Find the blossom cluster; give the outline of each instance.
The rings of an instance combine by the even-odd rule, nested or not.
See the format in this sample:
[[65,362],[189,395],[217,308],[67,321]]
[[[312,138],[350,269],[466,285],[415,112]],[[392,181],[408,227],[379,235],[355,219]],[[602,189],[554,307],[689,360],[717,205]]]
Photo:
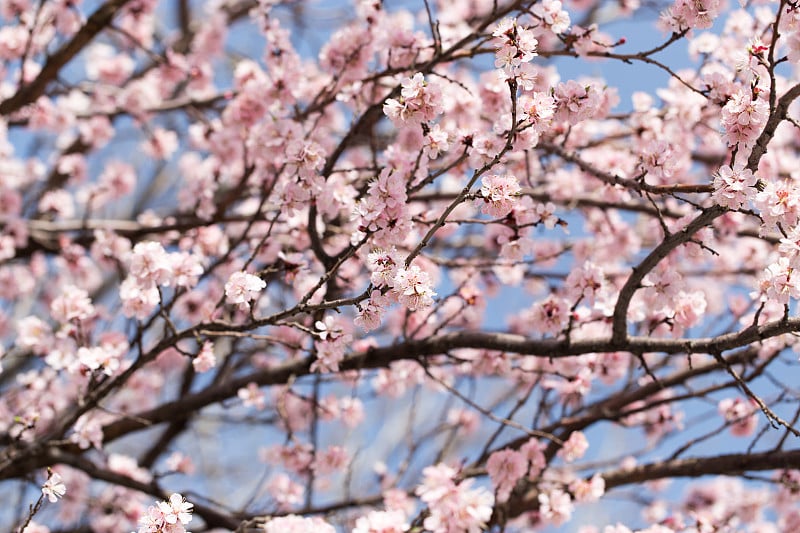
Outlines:
[[422,73],[418,72],[411,77],[407,77],[402,80],[399,99],[388,98],[383,108],[385,114],[396,126],[405,127],[430,122],[443,112],[442,95],[437,84],[426,81]]
[[457,480],[458,471],[444,464],[426,467],[423,471],[423,482],[415,491],[422,501],[429,505],[430,515],[424,520],[424,528],[434,533],[447,533],[451,531],[462,531],[466,533],[477,533],[482,530],[492,514],[493,496],[482,488],[471,488],[475,480],[469,479],[461,481]]
[[140,519],[140,524],[138,533],[186,533],[185,527],[192,519],[193,504],[186,501],[182,495],[174,493],[167,500],[158,502],[156,505],[148,507],[145,513]]
[[128,276],[120,284],[119,291],[124,314],[129,317],[134,317],[140,320],[144,319],[152,313],[161,301],[160,287],[170,287],[190,289],[196,286],[203,271],[201,260],[197,255],[184,252],[167,252],[160,242],[146,241],[136,244],[130,252]]

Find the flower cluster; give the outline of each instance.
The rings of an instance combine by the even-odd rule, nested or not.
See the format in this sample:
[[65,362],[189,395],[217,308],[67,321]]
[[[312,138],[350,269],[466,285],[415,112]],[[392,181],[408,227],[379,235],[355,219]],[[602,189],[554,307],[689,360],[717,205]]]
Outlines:
[[239,271],[231,274],[224,288],[227,303],[237,305],[241,310],[246,311],[250,309],[251,302],[257,298],[266,286],[266,282],[257,276],[245,272]]
[[186,501],[184,497],[177,493],[173,493],[168,500],[159,502],[156,505],[148,507],[140,519],[140,524],[138,533],[186,533],[185,527],[192,519],[193,504]]
[[757,408],[756,404],[752,400],[748,401],[738,397],[736,398],[725,398],[718,403],[718,410],[720,414],[730,426],[730,431],[732,435],[746,437],[754,433],[758,423]]
[[752,146],[766,123],[769,116],[769,104],[762,98],[755,96],[744,90],[739,90],[733,94],[723,108],[721,118],[724,133],[722,138],[731,146],[741,145],[747,148]]
[[428,307],[433,304],[433,297],[437,295],[432,288],[429,274],[416,265],[412,265],[407,268],[399,268],[393,280],[392,291],[397,297],[401,304],[411,311],[414,311]]
[[557,35],[564,33],[569,28],[570,22],[570,17],[568,12],[564,10],[560,0],[544,0],[533,5],[533,14],[540,19],[545,28]]
[[787,257],[780,256],[777,261],[772,263],[763,271],[758,280],[759,287],[760,291],[761,301],[766,302],[775,302],[784,305],[788,305],[790,298],[799,299],[800,297],[800,272],[792,265]]
[[531,76],[535,72],[529,64],[538,54],[536,50],[538,43],[533,30],[518,25],[515,19],[504,19],[499,23],[493,34],[496,49],[495,56],[495,67],[502,70],[509,79],[514,79],[518,74],[525,78]]
[[482,531],[492,514],[493,499],[491,494],[481,488],[471,489],[474,480],[468,479],[457,483],[457,471],[443,463],[438,465],[426,467],[423,471],[423,482],[416,490],[416,494],[429,506],[430,514],[424,521],[424,528],[434,533],[448,533],[454,531],[458,531],[466,533],[477,533]]
[[482,177],[482,186],[479,192],[479,196],[476,200],[476,205],[480,207],[483,213],[493,217],[500,218],[507,216],[512,210],[520,195],[521,189],[516,177],[512,175],[498,175],[490,174]]
[[370,183],[365,197],[355,204],[354,218],[358,223],[358,232],[353,236],[352,241],[360,240],[365,232],[374,232],[373,241],[388,246],[401,243],[412,229],[411,215],[407,203],[406,181],[402,173],[386,167],[376,179]]
[[525,475],[528,470],[528,461],[523,454],[515,450],[506,449],[495,452],[491,454],[487,462],[487,471],[492,481],[492,484],[496,492],[496,500],[501,503],[508,501],[511,491],[519,480]]
[[422,73],[417,73],[412,77],[405,77],[401,83],[402,88],[399,99],[391,98],[387,99],[383,107],[385,115],[398,127],[405,127],[428,122],[434,119],[443,112],[442,96],[441,91],[437,85],[426,81]]
[[719,15],[725,5],[724,0],[675,0],[674,4],[661,14],[661,18],[660,23],[662,27],[671,31],[679,32],[694,28],[699,29],[707,29],[711,27],[714,21]]
[[311,366],[311,371],[328,372],[336,372],[339,368],[339,364],[343,358],[348,347],[352,340],[352,336],[345,331],[343,322],[337,317],[328,314],[322,321],[317,321],[315,325],[318,337],[314,344],[316,349],[317,359]]
[[281,517],[277,517],[270,520],[264,525],[264,529],[265,533],[335,533],[336,530],[329,524],[323,520],[317,517],[310,518],[294,515],[288,515]]
[[713,186],[714,190],[712,197],[718,204],[729,209],[737,210],[743,207],[747,207],[752,200],[754,200],[757,193],[757,185],[758,179],[751,170],[747,168],[741,163],[736,163],[733,168],[727,165],[723,165],[714,176]]
[[142,320],[151,314],[161,300],[159,286],[175,286],[189,289],[196,285],[203,270],[199,256],[185,252],[167,252],[158,241],[145,241],[136,244],[130,254],[129,267],[129,274],[121,284],[119,290],[124,315]]

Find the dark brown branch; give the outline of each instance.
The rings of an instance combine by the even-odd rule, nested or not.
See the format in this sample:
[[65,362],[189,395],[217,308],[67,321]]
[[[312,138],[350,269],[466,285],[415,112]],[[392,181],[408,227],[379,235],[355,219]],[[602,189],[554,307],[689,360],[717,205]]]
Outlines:
[[[796,468],[800,461],[800,450],[769,452],[753,454],[737,454],[670,460],[636,466],[632,468],[620,469],[599,473],[605,482],[606,490],[626,485],[641,484],[647,481],[683,477],[693,478],[711,475],[738,475],[748,472]],[[539,508],[539,492],[536,488],[524,494],[521,498],[509,502],[508,512],[511,518]]]
[[[617,351],[640,353],[656,352],[676,354],[722,352],[782,334],[800,330],[800,317],[786,320],[782,320],[711,338],[689,339],[660,339],[645,337],[632,337],[619,344],[607,339],[572,340],[569,344],[562,340],[537,340],[513,334],[477,332],[455,332],[419,340],[412,340],[386,347],[375,348],[346,357],[339,366],[341,371],[347,370],[383,368],[396,361],[444,354],[454,349],[467,348],[495,350],[552,358],[559,358],[588,353],[603,353]],[[235,396],[238,390],[251,382],[264,386],[284,384],[297,377],[309,374],[313,358],[290,362],[236,378],[128,418],[112,423],[104,427],[104,442],[110,441],[132,432],[168,421],[174,421],[207,406]]]
[[[169,494],[158,486],[155,482],[145,483],[100,467],[91,461],[83,457],[62,452],[56,449],[51,449],[49,457],[53,464],[65,464],[81,470],[92,478],[152,495],[157,498],[162,499],[168,498]],[[240,520],[198,503],[193,503],[195,514],[204,520],[207,526],[234,529],[239,524]]]

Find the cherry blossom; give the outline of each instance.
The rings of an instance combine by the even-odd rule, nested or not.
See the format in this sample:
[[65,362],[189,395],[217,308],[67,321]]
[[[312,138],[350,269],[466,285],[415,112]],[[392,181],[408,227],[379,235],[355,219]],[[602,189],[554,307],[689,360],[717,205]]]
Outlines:
[[714,176],[714,192],[713,197],[718,204],[730,209],[738,209],[748,206],[751,201],[754,200],[757,193],[756,185],[758,180],[751,170],[745,168],[743,164],[739,163],[732,168],[726,165],[722,166]]
[[266,282],[254,275],[244,272],[234,272],[229,278],[225,285],[225,294],[227,303],[238,305],[240,309],[249,310],[250,302],[258,297],[261,292],[266,286]]
[[589,445],[588,441],[582,432],[573,432],[564,443],[563,447],[559,451],[559,456],[563,458],[565,462],[572,462],[582,457],[585,453]]
[[357,519],[353,533],[402,533],[407,532],[409,525],[403,512],[396,511],[374,511],[365,516],[361,517]]
[[392,281],[393,287],[393,291],[397,296],[400,302],[410,310],[414,311],[428,307],[433,304],[433,299],[436,294],[432,289],[430,285],[430,277],[428,273],[415,264],[407,268],[399,268]]
[[156,505],[148,507],[139,520],[139,528],[138,533],[158,533],[163,531],[167,531],[177,533],[182,533],[186,531],[184,526],[189,523],[192,519],[193,504],[186,501],[184,497],[177,493],[173,493],[168,500],[163,501],[159,501]]
[[192,364],[196,372],[201,373],[211,370],[216,364],[216,358],[214,354],[214,348],[213,343],[206,341],[197,355],[192,361]]
[[725,398],[719,402],[718,407],[719,412],[728,422],[732,423],[730,430],[731,434],[736,436],[745,437],[753,434],[758,424],[758,418],[756,414],[756,407],[750,402],[737,398]]
[[487,470],[497,493],[496,497],[498,501],[503,502],[508,500],[511,491],[518,480],[521,479],[528,469],[528,462],[525,457],[521,453],[514,450],[503,450],[493,453],[487,462]]
[[48,477],[41,489],[42,494],[47,497],[50,502],[53,503],[57,502],[59,498],[63,498],[67,491],[66,485],[62,481],[62,477],[56,472],[50,471]]
[[457,483],[453,480],[457,472],[445,465],[429,466],[423,471],[424,479],[422,484],[417,488],[416,492],[424,502],[430,505],[431,514],[424,522],[425,528],[436,533],[442,533],[456,529],[460,531],[475,533],[483,529],[485,522],[491,517],[491,505],[493,501],[492,495],[482,489],[471,489],[471,479]]
[[520,192],[520,186],[515,176],[507,176],[489,175],[482,178],[482,187],[480,190],[481,198],[475,202],[480,206],[482,212],[488,215],[499,218],[503,217],[509,214],[513,208]]
[[554,489],[548,492],[539,494],[538,498],[540,506],[540,513],[543,519],[548,523],[559,525],[564,523],[570,519],[574,509],[571,498],[569,494],[560,489]]
[[289,515],[281,517],[277,517],[270,520],[263,526],[266,533],[335,533],[335,528],[318,517],[308,518],[295,515]]

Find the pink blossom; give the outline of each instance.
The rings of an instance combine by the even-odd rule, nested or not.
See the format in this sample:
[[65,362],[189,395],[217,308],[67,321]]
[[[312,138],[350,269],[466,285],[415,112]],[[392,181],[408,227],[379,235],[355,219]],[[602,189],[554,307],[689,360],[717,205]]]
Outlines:
[[185,455],[180,452],[176,451],[167,457],[165,464],[168,470],[174,472],[178,472],[190,475],[194,473],[195,467],[191,457]]
[[367,260],[367,265],[372,273],[370,279],[371,283],[377,287],[383,287],[391,285],[399,267],[399,260],[397,256],[397,251],[393,247],[388,250],[376,249],[369,253]]
[[759,180],[750,169],[745,168],[743,164],[737,162],[732,169],[729,165],[723,165],[714,176],[714,192],[712,196],[718,204],[729,209],[739,209],[748,205],[750,201],[754,200],[757,193],[756,185]]
[[785,305],[789,303],[790,298],[800,298],[800,283],[794,269],[791,265],[788,258],[784,257],[779,257],[777,262],[771,263],[763,272],[759,278],[759,286],[762,300],[766,301],[769,300]]
[[581,84],[574,80],[568,80],[557,85],[554,90],[554,95],[556,102],[555,120],[566,120],[569,124],[574,125],[582,121],[593,117],[600,110],[602,98],[601,90],[592,84]]
[[200,276],[205,272],[198,256],[184,252],[170,253],[170,260],[172,264],[172,272],[174,285],[178,287],[192,288],[198,284]]
[[571,493],[576,501],[581,502],[590,502],[599,500],[605,492],[605,481],[600,475],[596,474],[589,479],[577,479],[570,483],[569,488]]
[[133,317],[142,320],[149,316],[155,309],[159,305],[161,297],[156,286],[152,285],[143,288],[136,278],[129,276],[119,285],[119,296],[122,303],[122,308],[124,316]]
[[722,110],[722,123],[724,130],[723,137],[731,147],[740,143],[747,147],[752,146],[769,117],[769,104],[760,98],[753,98],[750,93],[740,90],[733,94]]
[[164,514],[164,521],[168,524],[188,524],[192,519],[191,512],[192,514],[193,504],[186,501],[184,497],[179,494],[174,493],[170,497],[168,501],[158,502],[159,510]]
[[78,444],[81,449],[87,449],[92,446],[98,449],[102,449],[103,434],[101,421],[98,418],[88,414],[84,414],[78,419],[73,428],[73,432],[69,440]]
[[258,410],[263,410],[266,406],[266,401],[265,396],[256,383],[251,382],[244,388],[240,388],[237,392],[237,396],[242,400],[244,407],[253,407]]
[[794,228],[800,221],[800,191],[794,181],[786,180],[778,181],[768,180],[761,191],[757,192],[753,203],[758,210],[764,222],[763,226],[765,231],[773,230],[780,224],[785,227]]
[[200,351],[192,361],[192,364],[195,371],[199,373],[204,373],[216,366],[216,358],[214,354],[214,344],[210,341],[205,341]]
[[674,319],[677,325],[687,328],[698,324],[704,315],[707,307],[706,295],[701,291],[679,291],[672,304],[674,311]]
[[80,347],[77,351],[77,357],[79,362],[90,371],[99,370],[107,376],[112,376],[120,369],[120,363],[119,354],[109,347],[99,346],[97,347]]
[[249,309],[251,301],[256,299],[266,286],[266,282],[258,277],[248,273],[239,271],[232,273],[225,285],[225,289],[226,301],[230,304],[238,305],[240,309],[245,310]]
[[541,515],[545,522],[556,525],[560,525],[570,520],[574,508],[571,498],[569,494],[560,489],[553,489],[553,490],[539,494],[538,498],[540,506],[539,509]]
[[366,331],[370,331],[378,328],[381,324],[381,319],[389,306],[390,302],[389,298],[381,293],[380,290],[373,290],[368,300],[360,304],[358,313],[354,320],[354,324],[360,327]]
[[516,484],[525,474],[528,468],[528,462],[523,454],[515,450],[507,449],[492,453],[489,457],[486,467],[496,493],[496,500],[501,503],[508,501],[511,492]]
[[758,423],[757,408],[753,401],[749,401],[738,398],[725,398],[719,402],[718,407],[719,412],[730,425],[730,431],[732,435],[744,437],[752,435],[754,433]]
[[155,506],[150,506],[140,518],[139,523],[139,533],[160,533],[164,532],[175,533],[186,533],[185,525],[192,520],[193,504],[186,501],[184,497],[177,493],[173,493],[168,500],[157,502]]
[[564,461],[570,463],[582,458],[589,446],[588,441],[582,432],[576,431],[570,434],[568,439],[564,443],[562,447],[558,452],[558,456],[562,458]]
[[430,121],[443,112],[441,91],[437,85],[426,81],[422,73],[417,73],[412,77],[403,78],[400,99],[389,98],[384,105],[384,112],[397,127],[412,125]]
[[514,206],[521,191],[517,178],[511,175],[502,176],[490,174],[482,177],[482,186],[480,190],[480,197],[476,200],[476,204],[480,207],[483,213],[498,218],[504,217],[510,213]]
[[497,49],[495,56],[495,65],[497,68],[505,70],[509,72],[520,64],[520,60],[517,56],[519,52],[515,46],[506,44]]
[[412,265],[407,268],[399,268],[392,282],[393,293],[397,295],[398,300],[411,311],[415,311],[421,309],[431,306],[434,302],[433,297],[437,295],[432,288],[429,274],[416,265]]
[[434,124],[430,129],[424,140],[425,152],[426,157],[433,159],[437,158],[441,154],[448,151],[450,147],[450,137],[447,131],[441,128],[440,124]]
[[56,472],[50,471],[48,478],[41,489],[43,495],[46,496],[51,503],[57,502],[59,498],[63,497],[66,493],[67,489],[62,480],[62,477]]
[[314,461],[313,468],[316,473],[321,475],[325,475],[337,472],[345,469],[350,461],[349,455],[343,447],[339,446],[331,446],[320,452],[318,452]]
[[152,476],[148,470],[139,466],[136,460],[131,456],[113,453],[108,456],[107,464],[109,470],[115,473],[121,474],[127,477],[143,483],[150,483],[152,480]]
[[563,298],[553,295],[551,295],[541,301],[536,303],[530,311],[530,324],[533,331],[539,332],[545,334],[559,334],[567,324],[570,310],[570,303]]
[[596,296],[603,288],[606,284],[604,272],[602,268],[591,261],[588,261],[579,268],[574,269],[569,273],[565,282],[565,286],[570,299],[577,301],[584,298],[590,303],[594,302]]
[[[287,509],[302,503],[304,491],[303,486],[291,480],[289,476],[283,473],[279,473],[271,477],[267,483],[266,488],[269,493],[275,500],[278,505],[281,509]],[[272,531],[278,531],[276,528]]]
[[172,266],[172,262],[161,244],[154,241],[145,241],[135,245],[131,253],[130,262],[129,273],[143,288],[152,285],[169,285],[173,275]]
[[546,131],[551,124],[556,110],[556,102],[552,95],[542,92],[534,92],[520,98],[520,107],[523,112],[525,117],[532,126],[536,132],[541,132]]
[[264,525],[264,529],[265,533],[335,533],[336,531],[331,525],[327,523],[319,517],[312,517],[308,518],[295,515],[289,515],[281,517],[277,517],[270,520]]
[[447,533],[451,531],[462,531],[466,533],[477,533],[482,530],[485,524],[491,517],[493,498],[485,489],[471,489],[473,479],[468,479],[459,483],[455,482],[456,471],[443,464],[426,467],[423,471],[424,481],[415,491],[429,507],[431,513],[424,521],[425,528],[434,533]]
[[544,0],[533,6],[533,13],[538,16],[549,30],[556,34],[560,34],[566,31],[570,24],[570,18],[568,13],[562,9],[562,2],[558,0]]
[[410,526],[406,517],[401,511],[394,510],[392,511],[373,511],[366,515],[357,519],[352,533],[403,533],[407,531]]
[[337,372],[339,368],[339,363],[343,360],[346,351],[349,345],[352,340],[352,336],[348,333],[344,333],[341,325],[335,317],[328,315],[324,321],[318,321],[314,324],[319,331],[320,340],[315,341],[317,359],[311,366],[311,370],[315,372]]
[[135,169],[130,165],[120,161],[113,161],[108,163],[99,178],[99,198],[95,200],[104,203],[109,199],[120,199],[131,193],[134,189],[136,181],[136,176]]
[[354,428],[361,424],[365,417],[364,409],[362,401],[358,398],[349,397],[345,397],[340,400],[339,406],[341,421],[349,428]]
[[448,422],[450,423],[461,432],[468,435],[474,433],[478,428],[480,424],[479,416],[475,412],[463,409],[452,409],[448,411],[447,418]]
[[38,317],[32,316],[27,316],[17,321],[16,328],[16,345],[22,348],[31,349],[35,354],[43,355],[47,352],[52,342],[52,331],[49,325]]
[[294,443],[289,445],[277,445],[260,450],[260,458],[266,462],[276,466],[280,466],[293,473],[300,475],[307,474],[311,469],[314,458],[314,449],[309,443]]
[[546,444],[534,438],[532,438],[520,447],[520,451],[530,464],[529,475],[529,479],[536,479],[544,469],[547,463],[544,453],[546,449]]
[[134,70],[135,64],[132,58],[126,54],[114,54],[114,50],[112,46],[100,43],[96,43],[88,50],[86,65],[86,72],[89,79],[94,80],[99,80],[105,83],[119,86],[123,85],[126,80]]
[[71,219],[75,217],[75,205],[72,197],[67,191],[58,189],[44,193],[39,202],[39,211],[64,219]]

